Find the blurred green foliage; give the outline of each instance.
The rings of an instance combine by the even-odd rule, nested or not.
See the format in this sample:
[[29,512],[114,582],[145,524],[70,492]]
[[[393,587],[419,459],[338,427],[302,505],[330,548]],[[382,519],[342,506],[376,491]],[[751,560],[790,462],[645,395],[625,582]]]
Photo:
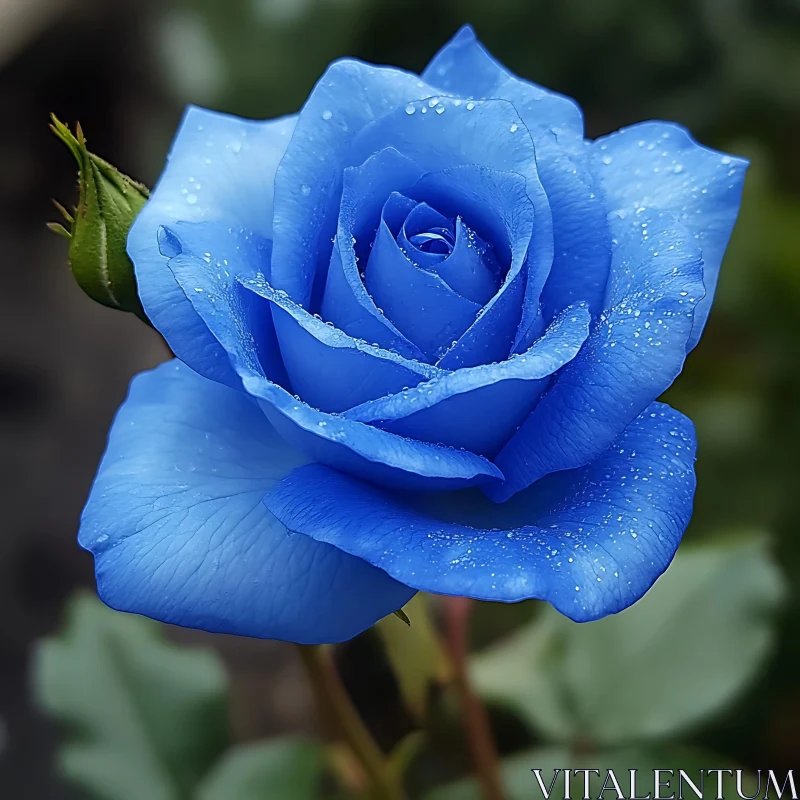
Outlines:
[[269,798],[308,800],[317,797],[322,763],[320,746],[289,738],[230,747],[227,717],[227,682],[222,665],[211,651],[183,648],[165,641],[162,626],[145,618],[114,612],[89,594],[76,596],[70,607],[64,632],[41,643],[34,665],[34,690],[39,704],[63,724],[66,736],[60,752],[61,768],[70,780],[98,800],[259,800]]
[[[696,509],[685,547],[666,576],[639,605],[611,619],[580,627],[535,604],[480,605],[474,623],[476,681],[491,703],[510,800],[537,796],[530,769],[596,764],[619,768],[744,766],[789,769],[800,761],[800,685],[797,668],[800,647],[800,315],[800,7],[794,0],[393,0],[169,0],[152,7],[153,68],[169,99],[164,117],[152,121],[162,140],[152,145],[151,179],[157,176],[178,111],[188,101],[258,118],[295,112],[330,60],[347,55],[418,70],[461,23],[470,21],[489,48],[516,73],[577,98],[585,110],[588,134],[595,136],[648,117],[675,120],[688,126],[699,141],[751,158],[740,219],[726,257],[709,326],[680,379],[664,398],[694,419],[700,440]],[[127,800],[112,779],[92,774],[98,752],[113,751],[120,736],[141,736],[126,728],[129,711],[111,723],[100,716],[178,692],[173,702],[156,704],[168,727],[177,708],[194,715],[224,699],[222,681],[206,658],[194,656],[181,686],[171,686],[169,665],[142,689],[135,676],[147,668],[146,654],[176,665],[182,654],[158,640],[157,626],[115,617],[101,637],[106,612],[79,606],[65,639],[47,643],[40,659],[39,692],[46,707],[78,732],[62,754],[67,773],[106,800]],[[198,800],[313,797],[321,765],[319,750],[302,743],[280,741],[225,753],[228,731],[218,716],[203,740],[177,740],[163,753],[155,739],[129,756],[137,774],[149,768],[140,751]],[[445,701],[431,711],[427,746],[410,769],[411,792],[428,800],[469,800],[478,796],[469,779],[430,791],[469,771],[456,719]],[[424,681],[442,674],[430,641],[391,617],[381,631],[394,663],[417,659],[418,671],[399,683],[416,720],[429,713]],[[91,713],[89,683],[117,687]],[[86,647],[103,656],[97,663],[80,661]],[[768,532],[762,539],[741,538],[744,529]],[[386,667],[372,647],[374,674]],[[170,767],[178,753],[187,763]]]
[[[556,747],[533,749],[516,755],[505,760],[502,765],[502,774],[507,800],[528,800],[544,796],[531,772],[533,768],[539,769],[544,786],[548,789],[554,780],[553,798],[565,797],[563,770],[596,770],[599,774],[590,774],[590,796],[598,798],[607,797],[602,791],[607,771],[613,771],[626,797],[631,797],[629,770],[637,770],[635,786],[637,797],[670,797],[673,791],[677,797],[678,783],[673,777],[671,786],[663,783],[657,796],[653,770],[672,770],[675,776],[681,769],[699,786],[699,770],[727,769],[736,768],[729,760],[700,751],[660,746],[648,746],[587,754],[574,754],[570,749]],[[479,788],[474,780],[467,778],[446,786],[437,788],[425,794],[423,800],[482,800]],[[744,774],[742,780],[743,793],[756,798],[761,784],[750,774]],[[584,775],[572,774],[570,781],[572,797],[584,797]],[[712,776],[705,787],[706,796],[716,796],[716,784]],[[731,776],[724,785],[729,790],[735,793],[735,782]],[[610,783],[605,788],[608,797],[618,797]],[[669,780],[670,775],[661,774],[663,781]],[[728,797],[737,796],[729,792]]]
[[[683,769],[696,777],[698,768],[732,768],[733,759],[688,747],[683,735],[736,700],[763,668],[775,638],[774,613],[783,595],[783,578],[770,558],[764,537],[738,537],[684,549],[658,584],[638,604],[617,615],[589,625],[578,625],[545,606],[533,620],[477,655],[471,668],[476,688],[488,702],[502,704],[535,732],[539,746],[507,757],[501,767],[510,800],[525,800],[536,791],[531,769],[538,766],[548,783],[553,769],[594,767],[627,775],[630,768],[642,770],[641,791],[652,781],[653,769]],[[41,705],[65,724],[68,733],[60,755],[65,774],[97,800],[183,800],[311,800],[322,796],[323,747],[288,738],[230,747],[224,714],[225,682],[221,666],[209,652],[185,650],[164,642],[157,623],[111,611],[89,595],[76,598],[65,633],[42,643],[34,682]],[[435,668],[438,643],[420,597],[409,611],[425,634],[415,638],[404,624],[391,615],[382,625],[393,625],[392,633],[381,632],[407,705],[428,736],[407,736],[394,750],[392,759],[402,775],[436,734],[435,709],[420,709],[426,685],[448,679]],[[475,780],[468,778],[431,790],[422,785],[424,800],[469,800],[481,797]],[[443,704],[437,712],[455,722],[456,716]],[[404,633],[408,638],[403,651],[396,644]]]
[[701,547],[688,545],[681,549],[670,568],[645,597],[628,610],[589,625],[575,624],[548,606],[539,613],[536,620],[476,657],[473,680],[485,696],[508,703],[548,740],[572,744],[589,741],[598,746],[616,746],[671,737],[688,729],[727,705],[748,685],[774,644],[773,613],[783,595],[781,575],[769,557],[763,539],[744,538]]
[[163,641],[157,624],[141,617],[117,615],[89,594],[79,596],[73,601],[64,633],[41,644],[34,667],[34,683],[40,703],[69,726],[74,734],[61,750],[61,762],[66,775],[101,798],[169,800],[185,795],[224,748],[226,727],[225,672],[211,654],[186,651]]

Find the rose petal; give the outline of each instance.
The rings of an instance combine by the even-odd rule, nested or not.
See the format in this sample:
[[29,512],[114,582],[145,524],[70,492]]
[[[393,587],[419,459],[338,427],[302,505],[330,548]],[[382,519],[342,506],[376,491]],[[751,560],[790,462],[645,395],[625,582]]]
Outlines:
[[290,534],[260,501],[268,488],[306,460],[279,438],[253,400],[240,393],[201,377],[176,360],[136,378],[111,430],[109,444],[82,517],[79,542],[94,555],[99,595],[115,609],[142,614],[166,622],[209,631],[309,643],[335,642],[349,639],[407,602],[414,592],[370,565],[335,548]]
[[225,354],[194,311],[166,266],[167,257],[159,249],[158,232],[162,226],[172,227],[178,222],[227,221],[229,225],[246,228],[264,239],[271,237],[274,181],[278,165],[294,129],[295,116],[257,122],[189,107],[174,140],[165,169],[145,206],[130,229],[128,251],[134,265],[141,300],[148,317],[165,338],[173,352],[199,373],[234,387],[240,383]]
[[489,457],[494,456],[527,416],[548,382],[549,377],[576,356],[588,333],[590,315],[586,307],[575,307],[564,312],[526,353],[501,363],[461,369],[418,384],[400,393],[367,402],[344,413],[344,417],[376,425],[406,437],[460,448]]
[[291,530],[339,547],[372,563],[400,581],[424,591],[495,601],[514,602],[531,598],[545,599],[576,622],[590,621],[623,610],[641,597],[670,563],[690,517],[695,483],[693,468],[696,438],[690,421],[667,406],[655,403],[623,432],[608,451],[587,467],[554,475],[499,507],[471,492],[408,497],[381,491],[315,463],[298,469],[266,493],[264,504]]
[[671,384],[682,368],[692,327],[693,312],[703,293],[701,256],[693,238],[671,214],[642,209],[642,213],[612,220],[612,230],[617,237],[604,312],[578,356],[559,373],[556,382],[496,459],[507,479],[501,487],[486,487],[492,498],[500,502],[551,472],[579,467],[597,458],[638,415]]
[[687,345],[688,351],[695,347],[701,335],[712,304],[721,262],[739,210],[747,161],[699,145],[682,126],[661,122],[646,122],[626,128],[594,142],[592,146],[594,169],[605,189],[609,209],[631,214],[642,206],[672,212],[696,238],[703,255],[705,295],[696,309],[692,334]]

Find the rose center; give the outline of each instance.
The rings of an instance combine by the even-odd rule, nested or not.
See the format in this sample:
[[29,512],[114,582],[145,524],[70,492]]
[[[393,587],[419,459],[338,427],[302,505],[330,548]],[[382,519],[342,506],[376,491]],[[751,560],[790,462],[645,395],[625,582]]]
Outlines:
[[410,243],[414,245],[419,251],[436,254],[448,255],[452,252],[455,242],[453,231],[442,227],[434,228],[427,232],[413,235],[409,238]]
[[496,293],[502,281],[502,271],[492,248],[459,216],[445,215],[431,205],[394,192],[385,202],[363,274],[365,285],[377,306],[399,331],[420,348],[427,361],[434,363],[447,352],[476,320],[482,308]]

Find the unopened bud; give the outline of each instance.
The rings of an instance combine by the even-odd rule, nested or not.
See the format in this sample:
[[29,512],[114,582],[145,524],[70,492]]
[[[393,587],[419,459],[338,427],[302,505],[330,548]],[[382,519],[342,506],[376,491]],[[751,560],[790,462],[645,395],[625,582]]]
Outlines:
[[54,203],[70,228],[58,223],[50,223],[47,227],[69,240],[69,261],[72,272],[81,289],[94,300],[109,307],[134,313],[147,322],[138,294],[133,265],[126,252],[126,243],[129,229],[150,194],[148,189],[122,173],[110,164],[89,151],[80,125],[76,126],[75,134],[53,115],[51,128],[58,138],[67,145],[78,163],[78,181],[79,195],[77,207],[71,215],[61,204]]

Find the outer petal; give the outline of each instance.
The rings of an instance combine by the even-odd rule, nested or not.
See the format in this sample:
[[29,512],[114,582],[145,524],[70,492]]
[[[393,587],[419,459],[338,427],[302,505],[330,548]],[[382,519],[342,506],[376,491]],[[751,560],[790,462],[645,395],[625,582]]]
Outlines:
[[608,209],[630,213],[641,207],[666,210],[678,217],[699,243],[703,255],[705,296],[696,308],[693,330],[686,349],[691,350],[698,342],[711,308],[721,262],[739,210],[747,161],[712,150],[696,143],[685,129],[672,123],[648,122],[632,126],[598,140],[593,144],[594,168],[606,190]]
[[[477,39],[471,27],[465,26],[434,58],[423,74],[425,80],[449,93],[475,98],[502,98],[512,102],[533,139],[536,149],[538,171],[552,210],[555,250],[552,270],[542,298],[543,310],[548,321],[561,310],[579,300],[587,301],[593,313],[598,313],[607,277],[610,260],[610,244],[601,189],[595,183],[583,141],[583,122],[581,110],[576,101],[516,77],[490,55]],[[530,316],[523,324],[515,351],[525,349],[531,342]],[[535,301],[529,300],[528,307],[535,310]]]
[[246,230],[228,227],[223,223],[176,223],[172,228],[163,227],[158,231],[162,252],[170,257],[166,266],[208,330],[227,355],[228,362],[236,372],[236,388],[241,388],[242,370],[253,370],[284,386],[290,385],[279,350],[271,314],[266,313],[258,299],[242,290],[239,282],[259,273],[259,269],[268,269],[271,249],[270,242]]
[[[331,239],[336,231],[336,221],[345,157],[355,133],[390,110],[413,100],[430,96],[433,90],[416,75],[399,70],[372,66],[354,60],[346,60],[333,63],[320,80],[306,102],[275,182],[274,249],[272,280],[276,288],[286,291],[295,301],[307,308],[318,305],[318,298],[324,286]],[[387,145],[382,145],[369,152],[368,157]]]
[[407,602],[413,592],[378,569],[335,548],[290,534],[260,501],[265,491],[305,459],[278,437],[252,399],[200,377],[176,360],[134,379],[128,399],[119,412],[81,523],[79,543],[94,554],[99,594],[111,606],[171,623],[218,632],[311,643],[341,641],[349,638]]
[[295,125],[295,117],[256,122],[189,107],[175,137],[165,170],[146,205],[132,226],[128,240],[128,252],[134,264],[141,299],[148,317],[164,336],[173,352],[200,374],[235,387],[240,384],[224,352],[194,311],[167,267],[167,257],[160,252],[157,237],[160,226],[172,226],[179,221],[190,223],[226,221],[228,225],[245,228],[265,239],[271,238],[274,176]]
[[542,292],[541,303],[545,317],[548,321],[562,309],[580,300],[585,301],[594,315],[599,314],[608,280],[612,249],[604,194],[599,181],[591,172],[589,150],[582,147],[572,154],[560,142],[555,134],[540,138],[537,144],[537,160],[540,176],[550,203],[553,219],[554,252],[553,267]]
[[470,492],[403,500],[316,464],[300,468],[278,484],[265,497],[266,506],[292,530],[335,545],[369,561],[403,582],[425,591],[497,601],[517,601],[533,597],[544,599],[575,621],[590,621],[622,610],[640,598],[670,563],[690,517],[695,483],[693,468],[695,441],[691,422],[669,407],[655,403],[624,431],[605,454],[583,469],[553,475],[505,505],[493,505]]
[[517,78],[491,56],[477,39],[471,26],[465,25],[433,58],[422,74],[424,80],[448,93],[463,97],[480,98],[502,98],[512,101],[532,133],[545,132],[555,128],[577,139],[583,136],[583,120],[580,108],[574,100],[527,81]]
[[519,430],[495,459],[508,480],[499,487],[486,487],[493,500],[502,501],[551,472],[584,466],[605,451],[624,428],[669,386],[682,369],[692,328],[693,311],[703,293],[701,256],[690,234],[669,214],[641,209],[642,213],[612,220],[616,236],[614,256],[604,311],[579,355],[558,374],[557,380]]
[[344,413],[346,418],[375,424],[409,438],[449,445],[490,457],[494,456],[529,413],[553,373],[577,355],[588,334],[590,316],[586,307],[575,307],[564,312],[529,350],[504,362],[462,369],[425,382],[405,391],[365,403]]

